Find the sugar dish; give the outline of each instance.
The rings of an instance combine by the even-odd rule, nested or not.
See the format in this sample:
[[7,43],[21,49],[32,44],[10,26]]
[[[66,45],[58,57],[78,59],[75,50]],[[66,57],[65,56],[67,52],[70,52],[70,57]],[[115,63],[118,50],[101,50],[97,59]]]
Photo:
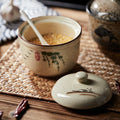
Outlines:
[[36,36],[36,35],[32,29],[28,24],[29,23],[25,22],[20,26],[19,31],[19,40],[21,53],[23,58],[23,62],[25,63],[27,67],[35,73],[40,75],[41,76],[47,76],[47,77],[60,75],[66,73],[72,69],[75,65],[79,54],[80,38],[81,34],[81,26],[75,21],[69,18],[61,16],[40,16],[42,17],[33,18],[32,21],[33,22],[40,33],[44,35],[44,34],[49,33],[57,33],[69,36],[73,38],[73,39],[67,42],[59,44],[53,45],[42,45],[29,42],[37,37]]

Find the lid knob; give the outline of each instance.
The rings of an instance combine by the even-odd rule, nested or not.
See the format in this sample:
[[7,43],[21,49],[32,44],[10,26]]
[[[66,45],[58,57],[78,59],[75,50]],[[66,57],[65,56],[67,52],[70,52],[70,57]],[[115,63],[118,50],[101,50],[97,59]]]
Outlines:
[[78,81],[82,83],[86,83],[88,80],[88,74],[86,72],[80,71],[82,72],[77,72],[75,75],[75,77]]

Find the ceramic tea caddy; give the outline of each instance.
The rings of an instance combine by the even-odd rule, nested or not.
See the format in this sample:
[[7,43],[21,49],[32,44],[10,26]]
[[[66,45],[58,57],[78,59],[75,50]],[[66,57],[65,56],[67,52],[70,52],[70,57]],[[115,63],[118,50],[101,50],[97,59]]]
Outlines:
[[60,78],[55,84],[52,89],[52,90],[51,94],[53,99],[59,104],[65,107],[71,108],[74,109],[90,109],[98,107],[106,103],[110,100],[112,96],[112,92],[110,87],[109,86],[109,85],[105,80],[98,76],[90,73],[85,73],[87,72],[80,71],[80,72],[69,74]]
[[120,50],[120,32],[119,34],[120,28],[120,0],[92,0],[87,4],[86,11],[88,12],[89,16],[89,22],[90,32],[94,40],[102,47],[106,49],[113,50]]

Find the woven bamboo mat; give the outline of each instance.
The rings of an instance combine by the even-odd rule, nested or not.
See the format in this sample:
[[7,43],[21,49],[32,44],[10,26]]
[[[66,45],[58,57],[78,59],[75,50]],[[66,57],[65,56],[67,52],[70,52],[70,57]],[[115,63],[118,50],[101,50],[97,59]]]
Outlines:
[[[16,41],[15,41],[8,51],[3,56],[0,61],[0,92],[10,94],[24,96],[35,98],[50,100],[52,100],[51,95],[51,90],[54,84],[58,78],[44,78],[34,74],[27,68],[26,67],[24,63],[22,63],[22,59],[20,54],[18,42]],[[94,73],[102,77],[106,80],[107,80],[115,94],[119,94],[119,90],[117,88],[115,84],[115,80],[119,81],[120,83],[120,53],[115,52],[111,52],[104,50],[100,49],[90,36],[88,30],[88,24],[85,22],[80,21],[79,23],[82,25],[82,33],[80,45],[80,54],[76,65],[72,72],[83,70],[93,73]]]

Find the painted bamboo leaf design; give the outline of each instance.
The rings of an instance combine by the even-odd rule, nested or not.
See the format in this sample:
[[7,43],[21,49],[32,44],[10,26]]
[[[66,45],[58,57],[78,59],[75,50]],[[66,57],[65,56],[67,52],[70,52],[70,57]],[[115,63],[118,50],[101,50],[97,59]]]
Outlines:
[[50,59],[49,61],[48,56],[46,52],[42,52],[43,60],[43,61],[47,61],[49,66],[50,66]]
[[[45,61],[47,61],[49,66],[51,65],[51,63],[56,65],[59,72],[60,67],[60,63],[58,62],[62,62],[64,65],[65,63],[63,59],[63,55],[62,57],[59,52],[48,52],[42,51],[44,52],[41,52],[43,57],[43,61],[47,62]],[[50,61],[51,61],[51,62],[50,63]]]

